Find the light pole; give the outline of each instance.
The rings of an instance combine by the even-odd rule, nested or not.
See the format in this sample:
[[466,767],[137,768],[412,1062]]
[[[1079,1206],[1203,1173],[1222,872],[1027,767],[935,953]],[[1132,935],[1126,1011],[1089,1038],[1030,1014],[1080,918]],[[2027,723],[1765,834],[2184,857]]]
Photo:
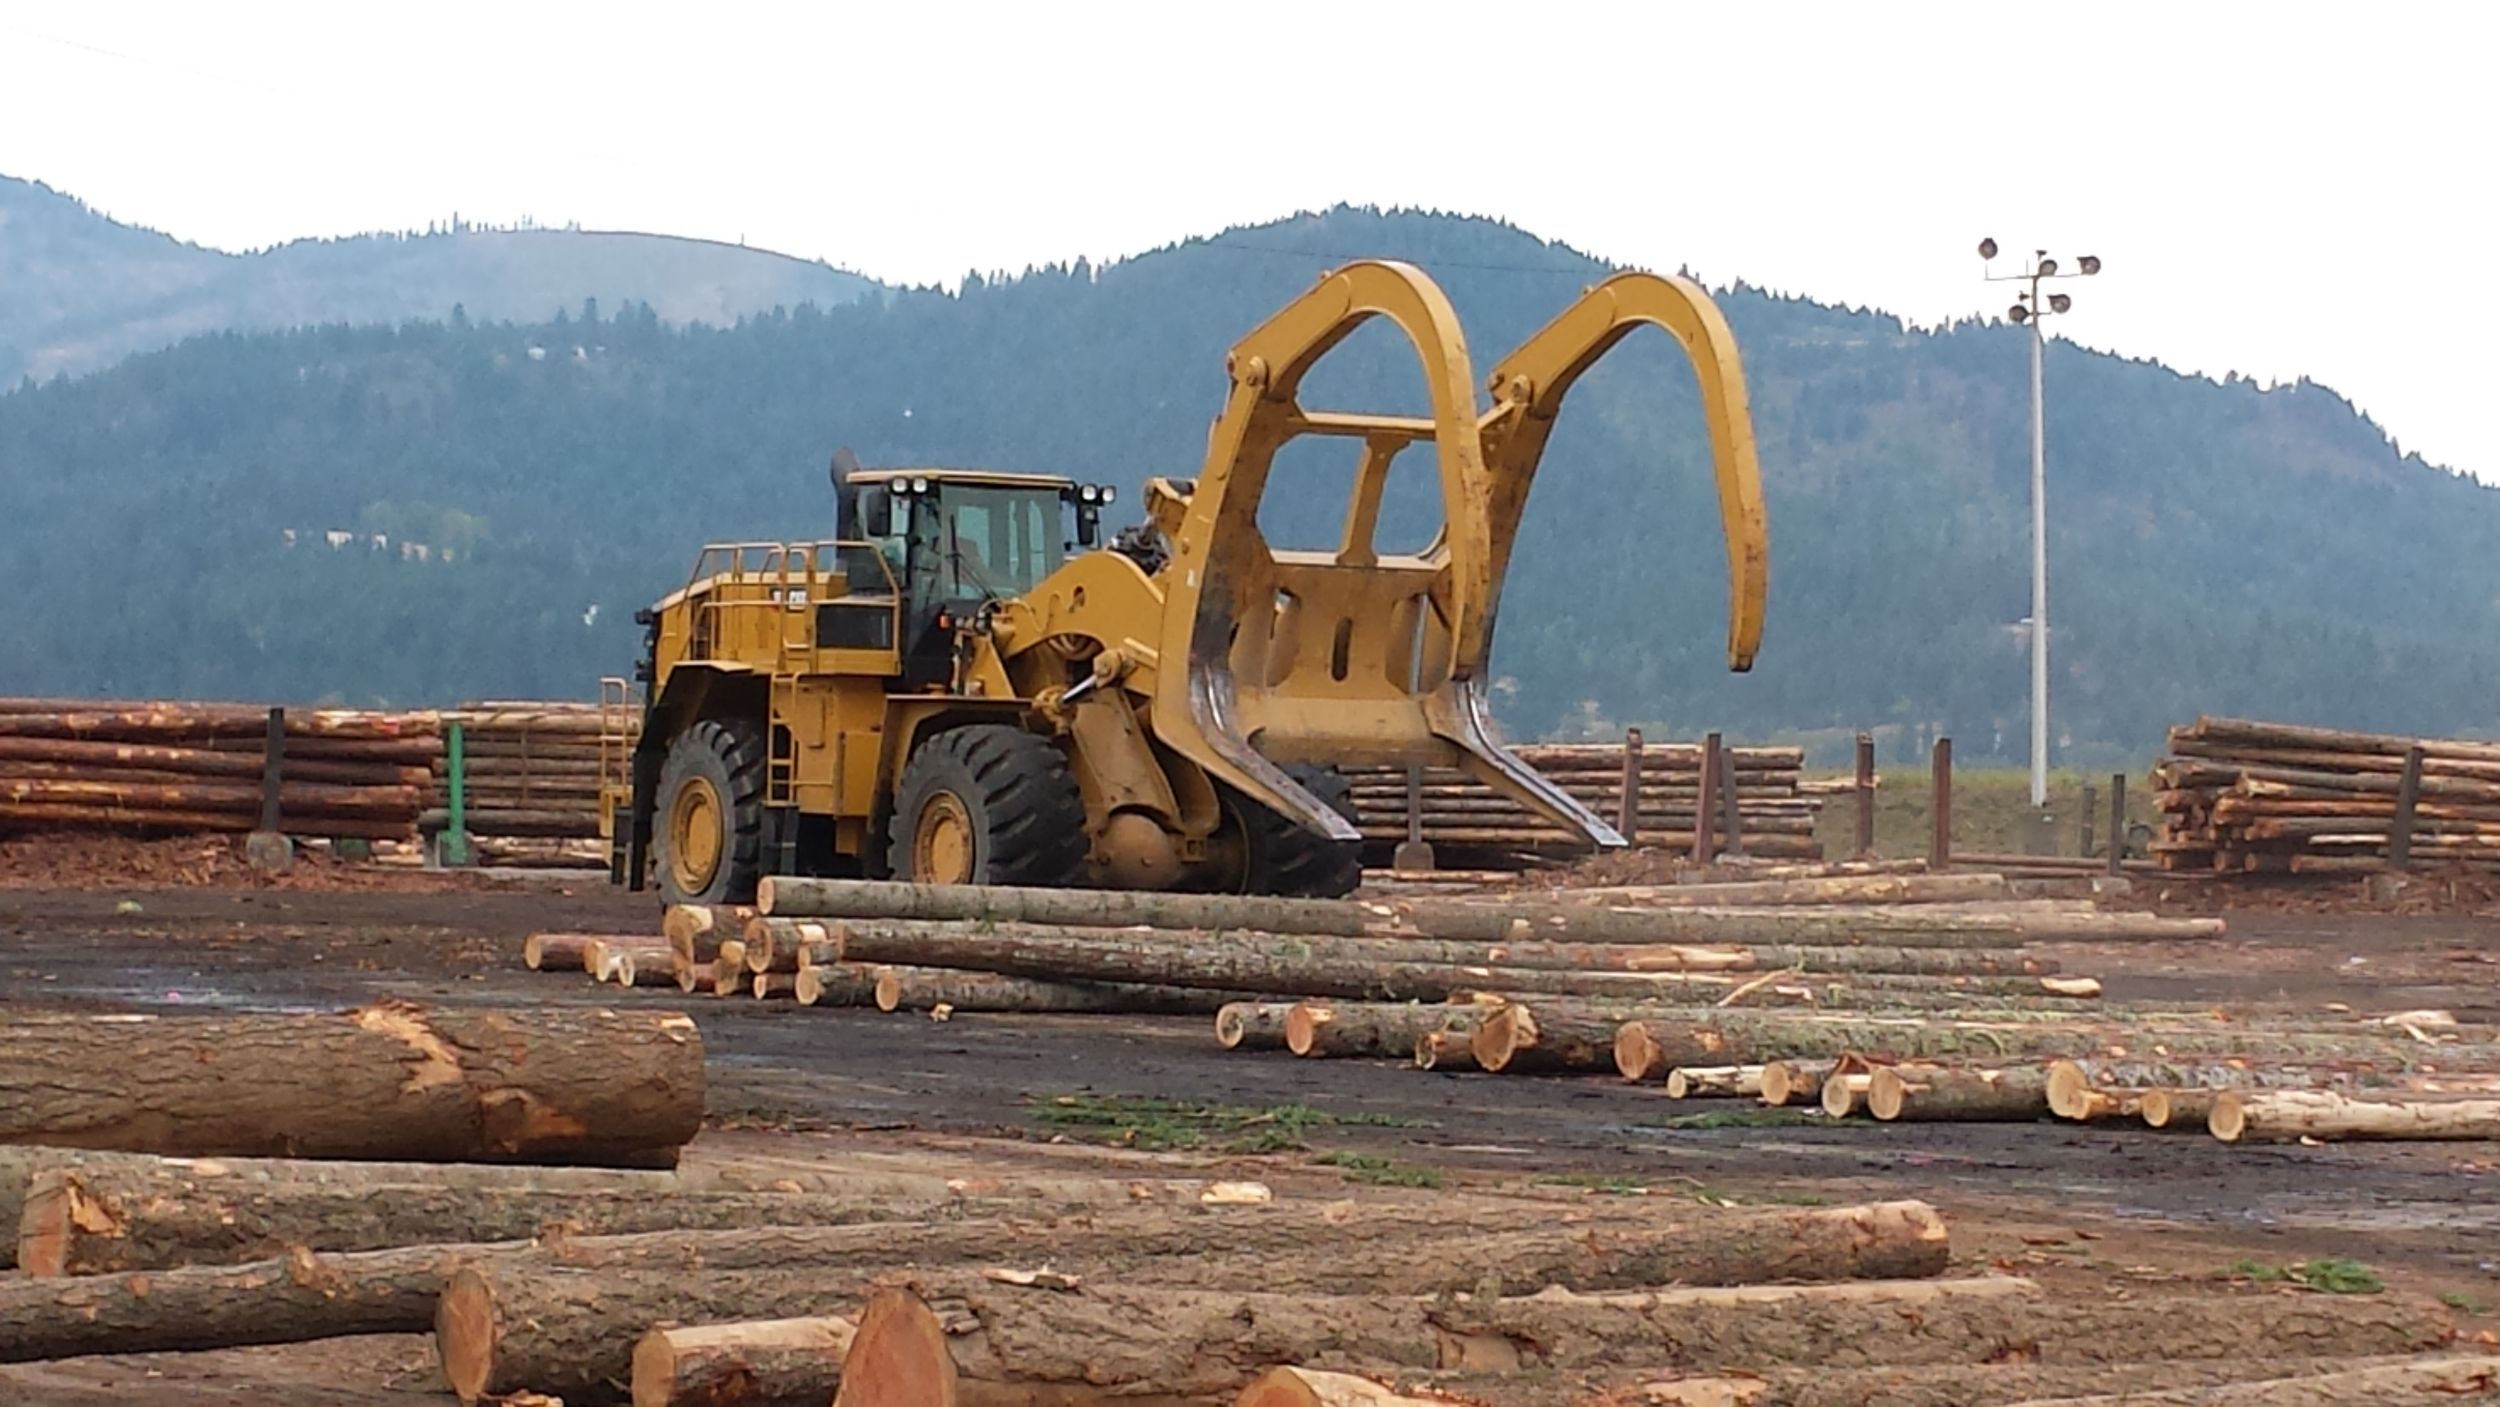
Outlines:
[[2042,281],[2098,274],[2102,265],[2098,256],[2081,256],[2076,271],[2066,271],[2044,250],[2037,250],[2021,272],[1998,275],[1987,267],[1999,252],[1995,239],[1986,237],[1978,245],[1986,281],[2016,281],[2027,285],[2007,312],[2010,319],[2031,331],[2032,684],[2031,741],[2031,803],[2036,809],[2046,804],[2048,764],[2048,647],[2049,625],[2045,531],[2045,446],[2043,372],[2044,336],[2041,323],[2048,315],[2067,313],[2073,300],[2065,293],[2051,292],[2042,303]]

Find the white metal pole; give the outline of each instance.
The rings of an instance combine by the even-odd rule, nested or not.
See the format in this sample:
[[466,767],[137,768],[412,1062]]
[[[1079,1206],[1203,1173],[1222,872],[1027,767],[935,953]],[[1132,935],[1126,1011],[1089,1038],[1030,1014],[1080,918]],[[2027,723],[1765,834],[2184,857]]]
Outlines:
[[2045,465],[2042,309],[2035,279],[2031,325],[2032,459],[2032,680],[2031,803],[2037,809],[2047,801],[2048,757],[2048,677],[2049,619],[2045,533]]

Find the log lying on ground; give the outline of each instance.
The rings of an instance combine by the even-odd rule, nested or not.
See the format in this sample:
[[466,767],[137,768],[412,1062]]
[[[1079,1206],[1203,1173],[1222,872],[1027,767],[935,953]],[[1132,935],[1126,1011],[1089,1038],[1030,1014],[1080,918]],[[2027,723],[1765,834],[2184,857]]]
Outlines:
[[844,956],[835,935],[835,925],[814,920],[769,918],[760,916],[748,920],[741,933],[745,965],[753,972],[794,972],[811,963],[837,961]]
[[1760,941],[1796,943],[1885,941],[1897,946],[1994,947],[2011,937],[2187,939],[2221,935],[2220,919],[2159,919],[2151,915],[1979,911],[1916,904],[1843,910],[1602,908],[1499,896],[1478,900],[1419,898],[1380,903],[1268,897],[968,886],[919,886],[894,882],[767,877],[759,882],[758,909],[767,915],[897,921],[982,920],[994,924],[1262,932],[1324,936],[1407,935],[1479,941],[1552,940],[1693,943]]
[[748,993],[758,1000],[794,999],[796,994],[797,974],[793,972],[761,972],[748,974]]
[[1822,1081],[1819,1092],[1819,1106],[1825,1115],[1835,1119],[1846,1119],[1864,1110],[1872,1086],[1873,1074],[1872,1070],[1834,1071]]
[[1836,1371],[1820,1367],[1778,1367],[1726,1375],[1699,1374],[1662,1378],[1635,1372],[1626,1378],[1634,1392],[1605,1400],[1640,1401],[1651,1407],[1971,1407],[1975,1404],[2035,1404],[2089,1393],[2181,1391],[2259,1383],[2266,1380],[2398,1365],[2418,1361],[2410,1358],[2288,1358],[2271,1354],[2263,1358],[2155,1362],[2038,1364],[2024,1361],[1921,1367],[1871,1367]]
[[1317,1369],[1287,1366],[1270,1369],[1249,1383],[1233,1401],[1230,1407],[1449,1407],[1460,1399],[1436,1395],[1421,1396],[1399,1393],[1385,1384],[1354,1375]]
[[748,975],[744,959],[745,945],[742,939],[728,939],[719,943],[710,973],[709,989],[715,996],[728,996],[749,990],[747,982]]
[[718,946],[723,939],[741,936],[746,922],[755,915],[751,906],[671,905],[663,914],[662,932],[682,965],[708,963],[716,958]]
[[824,1316],[650,1329],[635,1345],[631,1360],[631,1401],[634,1407],[779,1407],[783,1404],[823,1407],[839,1388],[841,1363],[854,1338],[855,1323],[847,1318]]
[[1759,1065],[1730,1065],[1710,1067],[1679,1066],[1670,1070],[1665,1079],[1665,1091],[1670,1099],[1758,1097],[1761,1093],[1763,1067]]
[[2316,1371],[2294,1377],[2278,1377],[2203,1387],[2173,1387],[2060,1398],[2036,1398],[2014,1407],[2351,1407],[2407,1400],[2438,1402],[2500,1394],[2500,1358],[2487,1354],[2443,1354],[2397,1363]]
[[881,969],[863,964],[841,963],[816,963],[802,969],[793,976],[792,996],[802,1006],[860,1007],[877,1005],[879,1000]]
[[1878,1121],[1947,1122],[2025,1122],[2048,1116],[2047,1076],[2035,1068],[1975,1069],[1893,1066],[1871,1072],[1864,1106]]
[[[623,1379],[634,1341],[661,1321],[723,1322],[762,1303],[793,1315],[834,1314],[855,1308],[865,1275],[900,1264],[1034,1260],[1082,1274],[1155,1262],[1177,1277],[1257,1279],[1279,1300],[1357,1289],[1386,1294],[1450,1294],[1492,1281],[1610,1288],[1681,1280],[1696,1283],[1837,1274],[1933,1275],[1947,1258],[1946,1231],[1931,1209],[1919,1203],[1727,1216],[1624,1216],[1612,1209],[1481,1203],[1468,1212],[1471,1237],[1455,1248],[1443,1236],[1450,1212],[1439,1206],[1296,1205],[1094,1216],[1056,1227],[1036,1223],[966,1222],[737,1232],[700,1237],[628,1237],[566,1244],[567,1263],[482,1259],[463,1267],[444,1287],[434,1323],[446,1379],[465,1402],[526,1387],[580,1401],[601,1401],[601,1383]],[[1307,1253],[1317,1243],[1333,1248],[1325,1264]]]
[[1417,1037],[1412,1059],[1418,1070],[1455,1072],[1476,1069],[1471,1041],[1474,1023],[1470,1022],[1466,1027],[1427,1031]]
[[2207,1131],[2212,1110],[2221,1092],[2209,1089],[2156,1089],[2142,1090],[2137,1099],[2137,1113],[2148,1128],[2165,1131]]
[[1487,1006],[1480,1003],[1369,1003],[1312,1000],[1294,1004],[1287,1010],[1283,1046],[1298,1057],[1409,1058],[1422,1037],[1435,1033],[1470,1034]]
[[1610,903],[1625,902],[1678,907],[1968,902],[2011,898],[2012,890],[2004,876],[1993,874],[1923,874],[1842,876],[1785,880],[1601,887],[1569,892],[1573,899]]
[[2419,1099],[2354,1095],[2322,1090],[2230,1090],[2217,1095],[2208,1118],[2208,1130],[2223,1141],[2311,1138],[2429,1140],[2466,1139],[2500,1139],[2500,1099],[2457,1096]]
[[632,942],[640,935],[597,932],[533,932],[525,938],[522,950],[523,965],[530,970],[575,972],[590,970],[587,955],[592,944],[603,942]]
[[925,1011],[943,1005],[959,1012],[1205,1014],[1249,998],[1243,993],[1132,983],[1064,982],[946,968],[880,964],[873,996],[880,1011]]
[[1284,1048],[1286,1016],[1295,1003],[1244,1001],[1227,1003],[1218,1009],[1215,1020],[1215,1032],[1218,1045],[1227,1050],[1267,1050]]
[[574,1010],[430,1009],[390,1000],[339,1014],[22,1018],[0,1023],[0,1140],[194,1156],[271,1155],[457,1162],[529,1162],[668,1167],[699,1128],[704,1108],[703,1044],[692,1022],[680,1014]]
[[1812,1104],[1818,1100],[1823,1081],[1833,1072],[1836,1062],[1828,1060],[1787,1060],[1766,1062],[1762,1067],[1761,1098],[1764,1104],[1775,1107]]

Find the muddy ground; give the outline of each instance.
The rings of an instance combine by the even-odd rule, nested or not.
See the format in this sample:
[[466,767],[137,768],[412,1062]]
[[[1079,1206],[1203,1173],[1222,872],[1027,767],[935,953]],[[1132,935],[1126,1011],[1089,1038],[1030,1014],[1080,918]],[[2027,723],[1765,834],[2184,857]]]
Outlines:
[[[2089,1282],[2217,1279],[2240,1267],[2350,1257],[2400,1288],[2450,1296],[2485,1330],[2500,1299],[2500,1143],[2228,1147],[2203,1136],[2050,1125],[1824,1125],[1780,1115],[1693,1104],[1603,1078],[1532,1079],[1422,1073],[1389,1063],[1316,1062],[1222,1052],[1202,1019],[896,1015],[608,987],[519,967],[519,940],[534,929],[651,930],[657,904],[609,890],[596,876],[499,882],[411,877],[401,890],[332,885],[110,889],[0,888],[0,1012],[324,1010],[383,995],[436,1003],[670,1003],[697,1019],[711,1056],[713,1125],[690,1156],[701,1162],[795,1158],[981,1166],[1108,1161],[1337,1191],[1345,1178],[1465,1185],[1533,1183],[1749,1202],[1833,1202],[1916,1196],[1940,1206],[1955,1229],[1957,1262]],[[2221,942],[2049,949],[2073,971],[2103,976],[2112,995],[2381,1010],[2443,1007],[2468,1020],[2500,1020],[2500,922],[2480,918],[2236,912]],[[270,1401],[268,1372],[318,1360],[338,1402],[401,1401],[388,1387],[427,1387],[422,1343],[389,1339],[362,1346],[351,1396],[331,1350],[267,1350],[98,1368],[0,1368],[0,1399],[133,1402],[131,1375],[183,1387],[169,1401],[214,1402],[228,1379],[241,1400]],[[1242,1110],[1211,1125],[1154,1117],[1134,1100]],[[1294,1140],[1291,1152],[1239,1151]]]

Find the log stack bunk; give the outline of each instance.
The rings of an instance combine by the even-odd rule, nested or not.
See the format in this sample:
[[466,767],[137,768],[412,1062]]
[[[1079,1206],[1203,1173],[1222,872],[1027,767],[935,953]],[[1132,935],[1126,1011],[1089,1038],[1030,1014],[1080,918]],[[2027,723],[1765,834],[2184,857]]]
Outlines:
[[2236,719],[2203,717],[2169,732],[2169,754],[2152,772],[2164,826],[2152,849],[2164,869],[2232,873],[2352,874],[2419,862],[2500,870],[2500,743],[2369,734]]
[[[444,730],[456,724],[463,730],[464,818],[472,858],[479,863],[603,869],[609,861],[605,844],[599,840],[599,797],[603,768],[620,769],[638,731],[639,712],[613,705],[539,702],[487,702],[441,713]],[[423,822],[427,835],[438,836],[450,824],[447,752],[432,760],[432,785]]]
[[[262,826],[269,708],[243,704],[0,698],[0,832],[102,829],[129,832],[250,832]],[[301,838],[412,841],[439,738],[432,716],[291,707],[284,712],[277,794],[278,830]]]
[[[1444,865],[1512,869],[1584,855],[1587,847],[1484,784],[1453,770],[1425,769],[1415,778],[1396,767],[1346,768],[1356,821],[1366,843],[1367,863],[1384,864],[1396,845],[1410,839],[1410,785],[1417,798],[1422,840],[1432,844]],[[1628,784],[1635,843],[1691,852],[1703,797],[1704,745],[1643,743],[1635,733],[1619,744],[1527,744],[1512,751],[1614,825],[1625,818]],[[1717,752],[1720,764],[1709,792],[1710,854],[1737,853],[1770,860],[1819,860],[1823,856],[1813,828],[1825,794],[1808,790],[1802,778],[1803,750],[1777,747],[1730,747]],[[1732,796],[1737,820],[1732,837],[1724,813]]]
[[2041,954],[2039,943],[2181,942],[2220,937],[2222,920],[2108,911],[1994,874],[1841,874],[1814,877],[1512,894],[1416,895],[1349,901],[767,879],[755,909],[671,908],[658,935],[536,934],[524,962],[634,986],[927,1014],[1068,1012],[1206,1015],[1226,1049],[1393,1060],[1442,1074],[1607,1075],[1680,1099],[1735,1098],[1873,1120],[2128,1120],[2167,1130],[2189,1125],[2229,1141],[2311,1137],[2500,1137],[2500,1047],[2493,1029],[2438,1012],[2220,1012],[2193,1003],[2105,1000],[2100,982]]
[[[1533,1407],[1610,1403],[2009,1403],[2113,1391],[2245,1384],[2249,1400],[2370,1401],[2488,1387],[2499,1359],[2459,1351],[2457,1313],[2421,1295],[2322,1296],[2265,1287],[2177,1289],[2078,1299],[2033,1279],[1955,1262],[1947,1225],[1923,1202],[1753,1207],[1558,1189],[1276,1191],[1263,1184],[1057,1172],[962,1179],[866,1166],[670,1166],[702,1113],[702,1044],[684,1015],[428,1009],[392,1003],[335,1015],[27,1019],[0,1024],[0,1224],[0,1380],[0,1395],[52,1401],[14,1366],[99,1358],[116,1388],[185,1374],[180,1353],[380,1335],[431,1335],[434,1382],[460,1403],[653,1404],[792,1403],[911,1407],[1011,1401],[1402,1407],[1455,1402]],[[94,1099],[64,1102],[6,1075],[74,1061]],[[321,1357],[331,1383],[355,1349]]]

